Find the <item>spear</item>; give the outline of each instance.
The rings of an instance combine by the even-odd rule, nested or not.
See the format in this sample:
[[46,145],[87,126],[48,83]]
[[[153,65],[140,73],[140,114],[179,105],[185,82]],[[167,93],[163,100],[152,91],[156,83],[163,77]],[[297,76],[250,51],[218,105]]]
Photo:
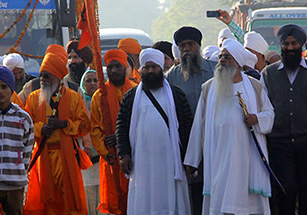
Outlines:
[[[269,165],[269,164],[262,150],[255,134],[254,130],[252,126],[249,127],[249,128],[253,138],[254,142],[264,164],[267,170],[273,179],[276,183],[281,189],[284,194],[286,194],[286,190],[285,189]],[[245,116],[248,115],[248,111],[247,110],[246,105],[243,100],[241,96],[242,93],[241,93],[237,91],[236,97],[237,95],[239,102],[239,103],[243,110]]]

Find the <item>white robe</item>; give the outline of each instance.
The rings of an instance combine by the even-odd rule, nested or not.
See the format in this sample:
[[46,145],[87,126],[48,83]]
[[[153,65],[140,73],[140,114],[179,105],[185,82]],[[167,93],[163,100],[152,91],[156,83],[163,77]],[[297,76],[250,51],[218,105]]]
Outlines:
[[244,81],[234,85],[233,105],[225,111],[225,115],[224,122],[218,125],[214,119],[215,94],[213,82],[209,90],[207,101],[207,105],[204,104],[203,93],[200,97],[191,132],[187,151],[184,164],[189,166],[198,167],[203,150],[204,162],[204,194],[203,215],[221,215],[227,213],[239,215],[258,214],[270,215],[268,198],[271,194],[269,178],[269,174],[263,164],[253,141],[249,130],[244,122],[244,116],[243,111],[238,102],[236,95],[237,91],[242,92],[242,97],[248,108],[249,113],[256,113],[259,123],[254,128],[255,132],[264,153],[267,158],[267,150],[264,134],[270,132],[273,122],[274,114],[272,106],[263,89],[261,96],[261,112],[257,113],[257,108],[255,94],[251,84],[246,76],[242,74]]
[[[127,215],[190,215],[190,207],[186,177],[184,175],[183,180],[174,180],[174,161],[168,128],[160,114],[142,90],[141,94],[137,112],[138,112],[135,137],[134,148],[132,156],[133,170],[130,174]],[[165,96],[161,87],[157,90],[151,91],[154,96],[164,110],[167,110]]]

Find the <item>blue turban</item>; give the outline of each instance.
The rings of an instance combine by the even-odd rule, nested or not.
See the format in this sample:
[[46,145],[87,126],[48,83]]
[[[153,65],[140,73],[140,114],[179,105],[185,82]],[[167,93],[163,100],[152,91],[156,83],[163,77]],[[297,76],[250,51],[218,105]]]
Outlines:
[[15,78],[13,72],[11,70],[4,66],[0,66],[0,80],[4,82],[8,85],[12,92],[12,93],[14,92],[15,84]]
[[297,42],[302,46],[305,44],[306,40],[306,33],[304,30],[304,29],[297,25],[293,24],[288,24],[279,28],[279,29],[277,33],[277,37],[281,45],[284,42],[288,36],[290,36],[294,37]]

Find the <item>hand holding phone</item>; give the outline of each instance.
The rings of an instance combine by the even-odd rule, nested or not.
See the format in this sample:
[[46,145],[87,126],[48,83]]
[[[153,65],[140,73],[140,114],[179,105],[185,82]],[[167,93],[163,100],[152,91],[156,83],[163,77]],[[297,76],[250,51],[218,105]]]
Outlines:
[[208,18],[215,17],[220,17],[221,13],[218,11],[209,11],[205,12],[207,13],[207,15]]

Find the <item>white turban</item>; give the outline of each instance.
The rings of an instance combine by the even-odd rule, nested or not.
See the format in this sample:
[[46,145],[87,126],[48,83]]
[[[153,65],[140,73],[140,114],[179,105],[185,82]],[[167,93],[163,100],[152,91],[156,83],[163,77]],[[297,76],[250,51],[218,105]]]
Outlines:
[[175,42],[176,41],[173,41],[172,46],[172,53],[175,59],[180,59],[180,51],[178,47]]
[[202,51],[202,55],[205,59],[209,59],[213,54],[214,53],[217,51],[219,51],[219,48],[217,46],[209,45],[210,46],[206,46]]
[[258,33],[253,31],[245,34],[244,39],[244,47],[247,48],[251,49],[263,55],[264,55],[267,50],[269,46],[268,44],[263,37]]
[[236,61],[239,65],[241,67],[243,67],[245,64],[246,59],[245,54],[246,56],[246,51],[242,44],[235,40],[231,39],[227,39],[223,41],[222,45],[221,50],[226,49]]
[[254,67],[258,60],[257,56],[248,50],[247,49],[245,50],[246,52],[245,58],[246,56],[245,66],[247,66],[253,69],[254,69]]
[[5,55],[1,56],[0,57],[0,65],[3,65],[3,59],[7,56]]
[[24,61],[22,57],[18,54],[17,53],[13,53],[8,55],[3,59],[3,66],[5,66],[11,70],[16,69],[14,68],[19,68],[24,69]]
[[222,28],[224,29],[220,30],[218,37],[218,47],[220,47],[223,41],[223,39],[235,39],[233,35],[229,29],[230,28]]
[[141,68],[143,68],[147,62],[152,62],[160,66],[163,71],[165,59],[164,57],[164,54],[160,51],[156,49],[151,48],[147,48],[142,50],[139,56],[140,64]]

